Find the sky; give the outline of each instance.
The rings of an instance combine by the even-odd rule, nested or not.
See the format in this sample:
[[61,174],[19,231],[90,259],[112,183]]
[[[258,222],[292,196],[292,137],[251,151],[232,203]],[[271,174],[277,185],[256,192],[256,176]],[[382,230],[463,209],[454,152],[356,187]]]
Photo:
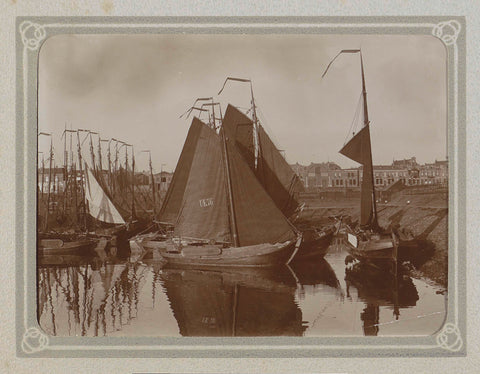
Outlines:
[[[192,118],[178,118],[192,105],[196,98],[214,96],[224,111],[228,103],[244,109],[250,107],[250,92],[248,84],[229,83],[220,96],[216,96],[227,76],[252,79],[259,118],[277,147],[284,150],[288,163],[334,162],[343,167],[351,167],[357,164],[338,153],[348,135],[361,92],[360,58],[358,54],[341,55],[322,79],[325,68],[340,50],[361,48],[364,64],[374,164],[391,164],[392,160],[414,157],[421,163],[447,159],[447,92],[446,49],[436,37],[423,35],[233,35],[137,34],[133,35],[59,35],[48,38],[41,48],[39,60],[39,89],[38,132],[52,132],[56,164],[64,163],[61,135],[65,127],[74,129],[81,128],[99,132],[104,139],[115,138],[134,145],[137,170],[147,170],[148,155],[141,150],[151,150],[154,172],[174,170]],[[48,152],[49,139],[43,135],[39,139],[39,151]]]

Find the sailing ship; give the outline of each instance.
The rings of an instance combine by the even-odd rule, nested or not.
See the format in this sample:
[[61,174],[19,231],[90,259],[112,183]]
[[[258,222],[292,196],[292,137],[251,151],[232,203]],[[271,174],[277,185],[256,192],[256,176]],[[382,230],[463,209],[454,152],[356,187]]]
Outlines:
[[172,226],[169,239],[152,241],[164,260],[171,264],[186,266],[259,266],[263,267],[289,263],[298,250],[302,237],[285,217],[259,182],[239,152],[235,144],[228,136],[222,127],[218,131],[195,117],[192,122],[177,166],[160,213],[162,223]]
[[[256,107],[251,80],[228,77],[219,93],[220,94],[229,80],[244,82],[250,83],[251,93],[251,102],[252,106],[249,110],[252,114],[252,119],[232,105],[228,104],[223,121],[223,127],[228,138],[234,142],[245,161],[278,208],[287,218],[293,221],[303,208],[298,201],[298,195],[305,190],[303,184],[269,136],[267,132],[258,119],[256,112]],[[303,233],[303,239],[295,260],[323,257],[327,251],[335,232],[334,228],[327,225],[321,228],[307,227],[296,227]]]
[[359,225],[355,230],[348,226],[347,239],[347,247],[350,254],[356,259],[360,261],[364,261],[376,266],[385,266],[385,262],[393,265],[396,272],[397,258],[398,240],[394,232],[388,233],[381,229],[378,223],[378,216],[376,204],[373,168],[371,143],[370,132],[370,123],[368,115],[366,87],[362,54],[360,49],[355,50],[342,50],[329,64],[322,77],[326,74],[333,61],[342,53],[360,53],[362,89],[360,100],[362,104],[360,122],[363,122],[363,126],[343,147],[339,152],[343,155],[356,162],[360,163],[363,167],[363,174],[361,186],[360,220]]
[[[125,222],[120,214],[102,188],[86,163],[85,164],[85,175],[83,188],[86,212],[94,219],[98,221],[114,225],[118,228],[119,225],[124,226]],[[43,234],[39,236],[38,247],[38,253],[40,256],[55,255],[72,255],[76,254],[89,255],[93,254],[99,238],[87,235],[88,233],[73,235],[62,235],[58,233],[51,233],[49,234]]]

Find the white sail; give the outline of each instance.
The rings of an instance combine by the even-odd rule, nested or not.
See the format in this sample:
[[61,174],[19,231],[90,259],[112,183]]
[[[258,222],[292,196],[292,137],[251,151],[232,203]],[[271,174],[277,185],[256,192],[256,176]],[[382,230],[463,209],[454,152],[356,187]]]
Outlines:
[[87,165],[85,164],[86,177],[85,184],[85,197],[88,204],[89,214],[96,219],[103,222],[115,224],[125,224],[124,220],[104,191]]

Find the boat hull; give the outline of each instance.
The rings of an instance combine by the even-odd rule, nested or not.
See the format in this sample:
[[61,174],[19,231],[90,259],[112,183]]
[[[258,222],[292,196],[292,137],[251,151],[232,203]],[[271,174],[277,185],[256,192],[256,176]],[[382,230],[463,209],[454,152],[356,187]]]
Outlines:
[[163,248],[157,247],[163,259],[169,264],[179,266],[200,268],[198,267],[269,267],[287,264],[291,260],[298,248],[299,242],[289,241],[284,243],[270,244],[262,244],[240,247],[228,247],[223,249],[221,245],[213,244],[205,244],[201,245],[187,244],[177,251],[172,240],[164,241]]
[[92,239],[88,239],[69,242],[64,242],[60,239],[40,239],[38,246],[38,253],[40,256],[55,255],[89,255],[94,253],[94,248],[96,247],[97,241]]
[[327,252],[330,245],[334,236],[334,231],[323,232],[319,234],[314,230],[302,231],[303,239],[299,247],[299,249],[292,262],[296,262],[300,261],[323,258]]
[[397,262],[397,256],[398,242],[394,235],[390,236],[382,236],[377,239],[372,239],[364,241],[359,240],[357,246],[352,245],[350,241],[346,239],[347,250],[353,257],[359,261],[372,264],[380,267]]

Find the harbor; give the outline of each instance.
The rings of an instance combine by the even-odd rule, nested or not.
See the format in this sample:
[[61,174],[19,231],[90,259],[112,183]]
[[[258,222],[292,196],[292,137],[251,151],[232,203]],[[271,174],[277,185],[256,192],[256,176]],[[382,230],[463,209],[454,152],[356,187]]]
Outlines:
[[[380,132],[393,127],[371,119],[380,111],[375,96],[379,89],[372,57],[363,49],[337,49],[323,58],[317,74],[324,102],[337,92],[337,103],[342,106],[345,92],[353,91],[348,111],[333,110],[329,121],[307,122],[311,132],[270,125],[261,102],[267,95],[257,95],[257,81],[245,76],[215,74],[217,84],[197,96],[183,90],[174,97],[185,106],[174,114],[181,130],[164,123],[159,127],[169,135],[150,137],[140,125],[120,127],[102,126],[95,117],[88,127],[77,128],[65,122],[61,131],[41,127],[38,133],[37,168],[37,315],[40,326],[51,336],[360,336],[431,335],[441,328],[446,313],[448,252],[448,160],[435,158],[435,163],[417,163],[416,157],[395,159],[395,151],[403,157],[414,151],[425,152],[424,146],[405,150],[407,142],[394,148],[395,137],[379,137]],[[289,161],[285,153],[301,155],[306,141],[316,133],[325,146],[312,148],[316,152],[335,151],[335,160],[306,166]],[[353,90],[334,91],[342,70],[358,83]],[[284,149],[276,139],[278,134],[296,139],[297,145]],[[269,115],[290,112],[277,106]],[[416,139],[403,131],[404,141],[412,143]],[[384,164],[374,162],[378,150]],[[259,91],[264,93],[267,85],[264,80]],[[349,120],[342,119],[343,112],[349,112]],[[115,102],[112,116],[120,110]],[[426,153],[432,162],[434,153]]]

